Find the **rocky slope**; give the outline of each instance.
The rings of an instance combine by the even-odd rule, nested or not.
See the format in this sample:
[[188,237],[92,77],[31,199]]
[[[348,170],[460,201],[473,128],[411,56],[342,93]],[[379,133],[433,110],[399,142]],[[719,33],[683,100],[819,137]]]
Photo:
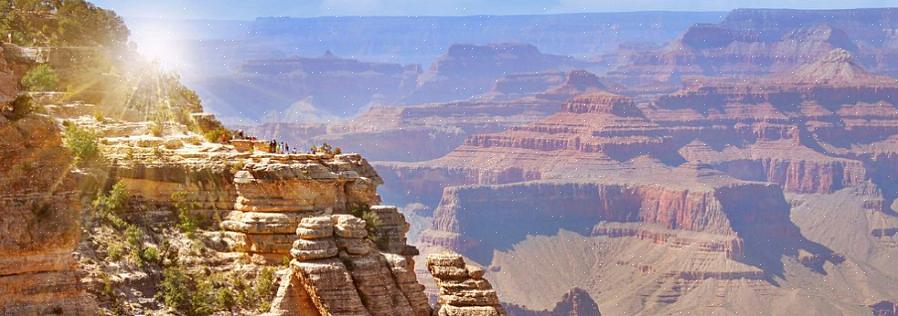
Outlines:
[[[896,288],[882,283],[898,276],[887,258],[895,257],[894,236],[884,229],[898,223],[891,206],[896,196],[890,160],[894,139],[896,80],[867,73],[843,50],[834,50],[820,59],[787,72],[751,81],[703,81],[676,93],[649,100],[635,99],[604,93],[592,93],[569,100],[558,114],[501,133],[474,135],[447,156],[423,163],[382,163],[381,174],[389,185],[383,193],[399,201],[416,201],[435,206],[432,227],[420,236],[423,246],[456,250],[487,267],[487,276],[509,302],[547,311],[570,287],[579,286],[598,299],[601,310],[612,313],[663,313],[698,308],[710,313],[721,308],[749,312],[780,313],[806,306],[819,311],[870,312],[862,308],[894,295]],[[832,282],[849,285],[867,294],[849,294],[836,290],[819,292],[824,299],[795,299],[784,288],[800,291]],[[780,303],[764,308],[738,301],[748,302],[763,297]],[[554,267],[536,279],[526,277],[537,265]],[[854,278],[843,274],[863,269],[865,277]],[[610,285],[627,279],[628,287],[612,289]],[[539,295],[526,290],[538,285],[544,290]],[[836,281],[823,276],[841,275]]]

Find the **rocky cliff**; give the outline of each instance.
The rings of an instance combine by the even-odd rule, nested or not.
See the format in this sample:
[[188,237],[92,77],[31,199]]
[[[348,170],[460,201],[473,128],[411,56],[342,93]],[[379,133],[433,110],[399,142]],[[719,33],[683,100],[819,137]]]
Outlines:
[[[419,252],[405,241],[410,226],[395,207],[383,206],[376,188],[383,182],[368,162],[358,154],[277,154],[255,149],[252,140],[235,140],[233,145],[208,143],[178,124],[168,123],[162,136],[147,135],[150,124],[146,122],[127,122],[76,115],[65,119],[72,124],[94,130],[100,135],[100,148],[109,165],[110,181],[121,183],[135,208],[176,212],[181,222],[170,223],[182,228],[185,218],[196,218],[199,230],[191,238],[180,235],[158,236],[149,228],[147,233],[155,238],[170,238],[205,249],[202,255],[190,255],[195,251],[184,249],[177,251],[177,262],[189,262],[212,269],[226,271],[249,271],[253,276],[273,267],[280,267],[278,291],[271,302],[270,315],[305,313],[321,315],[430,315],[431,308],[415,273],[414,258]],[[152,215],[132,209],[126,219],[130,221]],[[153,281],[125,275],[123,283],[140,284]],[[103,275],[90,268],[90,274]],[[289,267],[278,266],[289,261]]]
[[80,283],[73,251],[80,237],[79,217],[81,212],[80,197],[76,176],[70,172],[75,163],[72,153],[62,145],[59,129],[53,120],[45,115],[31,114],[20,117],[7,111],[6,106],[18,93],[18,79],[21,74],[16,69],[27,68],[11,58],[4,58],[4,51],[0,49],[0,102],[3,106],[3,114],[0,118],[0,184],[4,189],[0,195],[0,231],[0,314],[20,315],[69,314],[96,314],[96,303],[86,293]]

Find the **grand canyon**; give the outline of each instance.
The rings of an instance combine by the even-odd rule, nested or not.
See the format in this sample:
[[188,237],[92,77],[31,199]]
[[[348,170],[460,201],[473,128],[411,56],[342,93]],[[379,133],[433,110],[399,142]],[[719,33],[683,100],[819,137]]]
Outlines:
[[835,9],[735,8],[727,12],[705,11],[564,12],[517,15],[259,17],[245,20],[118,16],[136,8],[107,1],[13,2],[1,6],[0,31],[9,34],[0,51],[0,291],[0,315],[515,315],[898,315],[898,9],[885,7]]

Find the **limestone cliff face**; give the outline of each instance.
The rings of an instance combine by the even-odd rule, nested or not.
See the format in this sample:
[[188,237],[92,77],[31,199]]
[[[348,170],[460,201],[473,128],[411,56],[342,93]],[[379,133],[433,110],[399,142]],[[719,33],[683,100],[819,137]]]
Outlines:
[[0,185],[4,189],[0,193],[0,288],[0,314],[16,315],[73,314],[95,314],[96,305],[83,291],[76,274],[76,264],[72,253],[80,237],[79,219],[81,210],[77,185],[70,171],[74,163],[71,153],[61,145],[59,131],[55,123],[47,117],[36,115],[29,115],[13,123],[0,116]]

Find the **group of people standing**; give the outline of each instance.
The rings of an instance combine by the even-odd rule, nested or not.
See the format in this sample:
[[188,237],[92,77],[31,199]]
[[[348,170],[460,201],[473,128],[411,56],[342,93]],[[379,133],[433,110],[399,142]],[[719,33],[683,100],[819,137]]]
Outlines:
[[294,153],[296,152],[291,152],[289,144],[285,142],[276,142],[278,141],[274,139],[269,142],[269,152],[274,153],[283,154],[287,154]]
[[[289,144],[285,142],[279,142],[275,139],[273,139],[268,142],[268,152],[272,153],[283,154],[293,154],[298,153],[294,150],[291,151],[291,148]],[[254,141],[258,139],[254,136],[246,136],[246,133],[242,130],[237,130],[233,132],[232,139],[239,140],[250,140]]]

